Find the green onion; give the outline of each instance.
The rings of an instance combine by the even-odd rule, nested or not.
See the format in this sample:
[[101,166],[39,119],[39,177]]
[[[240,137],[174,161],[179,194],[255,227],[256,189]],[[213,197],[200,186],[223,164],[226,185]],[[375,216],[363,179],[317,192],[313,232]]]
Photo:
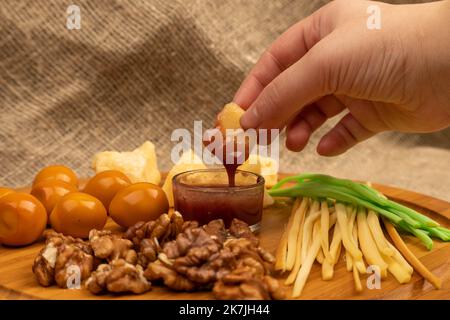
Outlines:
[[[413,235],[421,240],[428,249],[432,248],[433,243],[430,236],[446,241],[450,241],[450,230],[442,227],[435,221],[424,215],[408,207],[386,198],[383,194],[365,184],[359,183],[346,179],[341,179],[326,175],[310,173],[304,173],[299,175],[288,177],[279,181],[269,192],[270,196],[289,197],[296,197],[303,196],[315,198],[326,198],[332,200],[348,203],[354,205],[359,205],[377,212],[381,215],[388,219],[397,227]],[[289,182],[295,182],[293,186],[286,188],[280,188]]]
[[417,229],[413,228],[410,226],[409,225],[400,223],[401,224],[403,229],[408,231],[422,241],[422,242],[428,250],[431,250],[433,246],[433,242],[429,235],[428,236],[428,232],[420,229]]
[[347,203],[353,204],[357,204],[376,211],[387,218],[395,223],[399,223],[402,219],[402,218],[388,211],[378,207],[367,201],[358,197],[350,192],[347,193],[342,189],[338,187],[333,187],[333,188],[322,185],[309,182],[304,182],[300,188],[300,186],[287,189],[269,190],[269,194],[272,196],[285,196],[289,197],[291,195],[285,195],[283,190],[289,190],[290,194],[295,194],[294,197],[303,196],[315,198],[330,198]]
[[438,228],[434,227],[426,227],[425,230],[428,231],[431,236],[441,239],[443,241],[450,241],[450,232],[449,234],[448,230],[442,230]]

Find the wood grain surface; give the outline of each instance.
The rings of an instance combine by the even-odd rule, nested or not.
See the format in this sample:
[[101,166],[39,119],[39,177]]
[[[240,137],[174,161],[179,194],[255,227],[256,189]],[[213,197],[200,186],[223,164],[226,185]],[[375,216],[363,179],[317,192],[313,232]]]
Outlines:
[[[357,293],[354,289],[352,274],[346,270],[342,255],[335,269],[335,273],[333,279],[329,281],[322,281],[320,265],[315,262],[301,297],[301,299],[446,299],[450,300],[450,244],[435,240],[433,250],[427,251],[414,237],[404,236],[405,241],[413,252],[432,272],[443,280],[443,287],[439,290],[435,290],[430,283],[426,282],[415,271],[411,280],[408,284],[401,285],[390,275],[381,281],[381,288],[370,290],[365,286],[366,278],[362,279],[364,289],[362,293]],[[61,289],[55,286],[47,288],[43,288],[37,283],[31,270],[34,257],[43,246],[43,242],[39,242],[27,247],[17,248],[0,247],[0,299],[213,299],[212,293],[206,292],[184,293],[173,292],[163,288],[155,286],[151,291],[142,295],[104,295],[96,296],[83,289],[77,290]],[[450,203],[424,195],[388,186],[375,185],[373,186],[391,198],[399,201],[431,217],[446,227],[450,227]],[[291,204],[287,202],[280,202],[270,208],[266,209],[263,216],[262,226],[259,234],[262,246],[274,253],[290,213]],[[120,228],[112,221],[108,221],[107,228],[112,229]],[[287,275],[277,275],[281,282]]]

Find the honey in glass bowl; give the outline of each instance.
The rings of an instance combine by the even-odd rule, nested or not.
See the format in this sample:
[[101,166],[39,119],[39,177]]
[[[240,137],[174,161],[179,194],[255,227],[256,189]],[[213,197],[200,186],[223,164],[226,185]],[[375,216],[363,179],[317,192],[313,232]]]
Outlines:
[[257,174],[245,171],[237,170],[235,176],[235,182],[234,186],[229,186],[228,175],[226,169],[200,169],[181,173],[173,177],[173,184],[174,202],[175,210],[180,212],[185,220],[196,220],[201,224],[205,224],[214,219],[223,219],[226,227],[230,226],[232,220],[236,218],[247,223],[254,232],[259,229],[262,216],[263,207],[264,185],[264,178]]

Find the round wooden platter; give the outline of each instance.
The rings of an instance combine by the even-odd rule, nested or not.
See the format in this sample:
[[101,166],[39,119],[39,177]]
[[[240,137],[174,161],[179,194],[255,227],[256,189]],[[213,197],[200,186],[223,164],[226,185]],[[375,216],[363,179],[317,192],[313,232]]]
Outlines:
[[[381,288],[371,290],[365,287],[366,277],[362,279],[364,289],[362,293],[357,293],[354,289],[352,273],[346,271],[345,264],[342,255],[335,269],[334,278],[329,281],[322,281],[321,276],[321,267],[316,261],[313,267],[302,294],[301,299],[450,299],[450,244],[435,240],[432,251],[426,250],[416,238],[405,236],[405,241],[413,252],[434,274],[442,279],[443,285],[439,291],[415,272],[409,283],[401,285],[390,275],[381,281]],[[121,295],[115,295],[109,294],[96,296],[83,289],[61,289],[55,286],[47,288],[42,287],[37,283],[31,270],[33,260],[43,245],[42,241],[29,246],[21,248],[10,248],[0,246],[0,299],[213,299],[211,292],[180,293],[171,291],[155,285],[150,292],[140,295],[125,294]],[[373,185],[380,191],[392,199],[399,201],[431,217],[444,226],[450,227],[450,203],[424,195],[388,186]],[[261,229],[259,235],[263,247],[274,253],[290,214],[291,204],[280,202],[264,211]],[[113,221],[108,221],[106,228],[117,230],[121,230]],[[287,275],[278,275],[281,284]],[[287,288],[290,295],[292,288]],[[26,187],[21,191],[29,191]]]

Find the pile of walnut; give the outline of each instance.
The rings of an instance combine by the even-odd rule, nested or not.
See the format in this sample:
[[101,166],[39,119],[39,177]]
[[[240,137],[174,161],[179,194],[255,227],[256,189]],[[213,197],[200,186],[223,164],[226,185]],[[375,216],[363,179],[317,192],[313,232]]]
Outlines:
[[161,283],[172,290],[183,291],[212,290],[217,299],[280,299],[284,297],[284,291],[280,287],[277,280],[270,276],[273,271],[274,257],[259,246],[259,241],[244,222],[234,219],[228,231],[229,237],[222,220],[215,220],[201,227],[194,221],[184,221],[181,215],[176,212],[170,216],[165,214],[154,221],[139,223],[129,229],[122,235],[114,234],[109,231],[92,230],[87,241],[61,235],[53,231],[45,232],[46,244],[35,259],[32,270],[41,286],[49,286],[55,283],[65,289],[74,265],[78,267],[81,280],[89,291],[95,294],[110,292],[117,293],[131,292],[137,294],[143,293],[151,289],[151,283]]

